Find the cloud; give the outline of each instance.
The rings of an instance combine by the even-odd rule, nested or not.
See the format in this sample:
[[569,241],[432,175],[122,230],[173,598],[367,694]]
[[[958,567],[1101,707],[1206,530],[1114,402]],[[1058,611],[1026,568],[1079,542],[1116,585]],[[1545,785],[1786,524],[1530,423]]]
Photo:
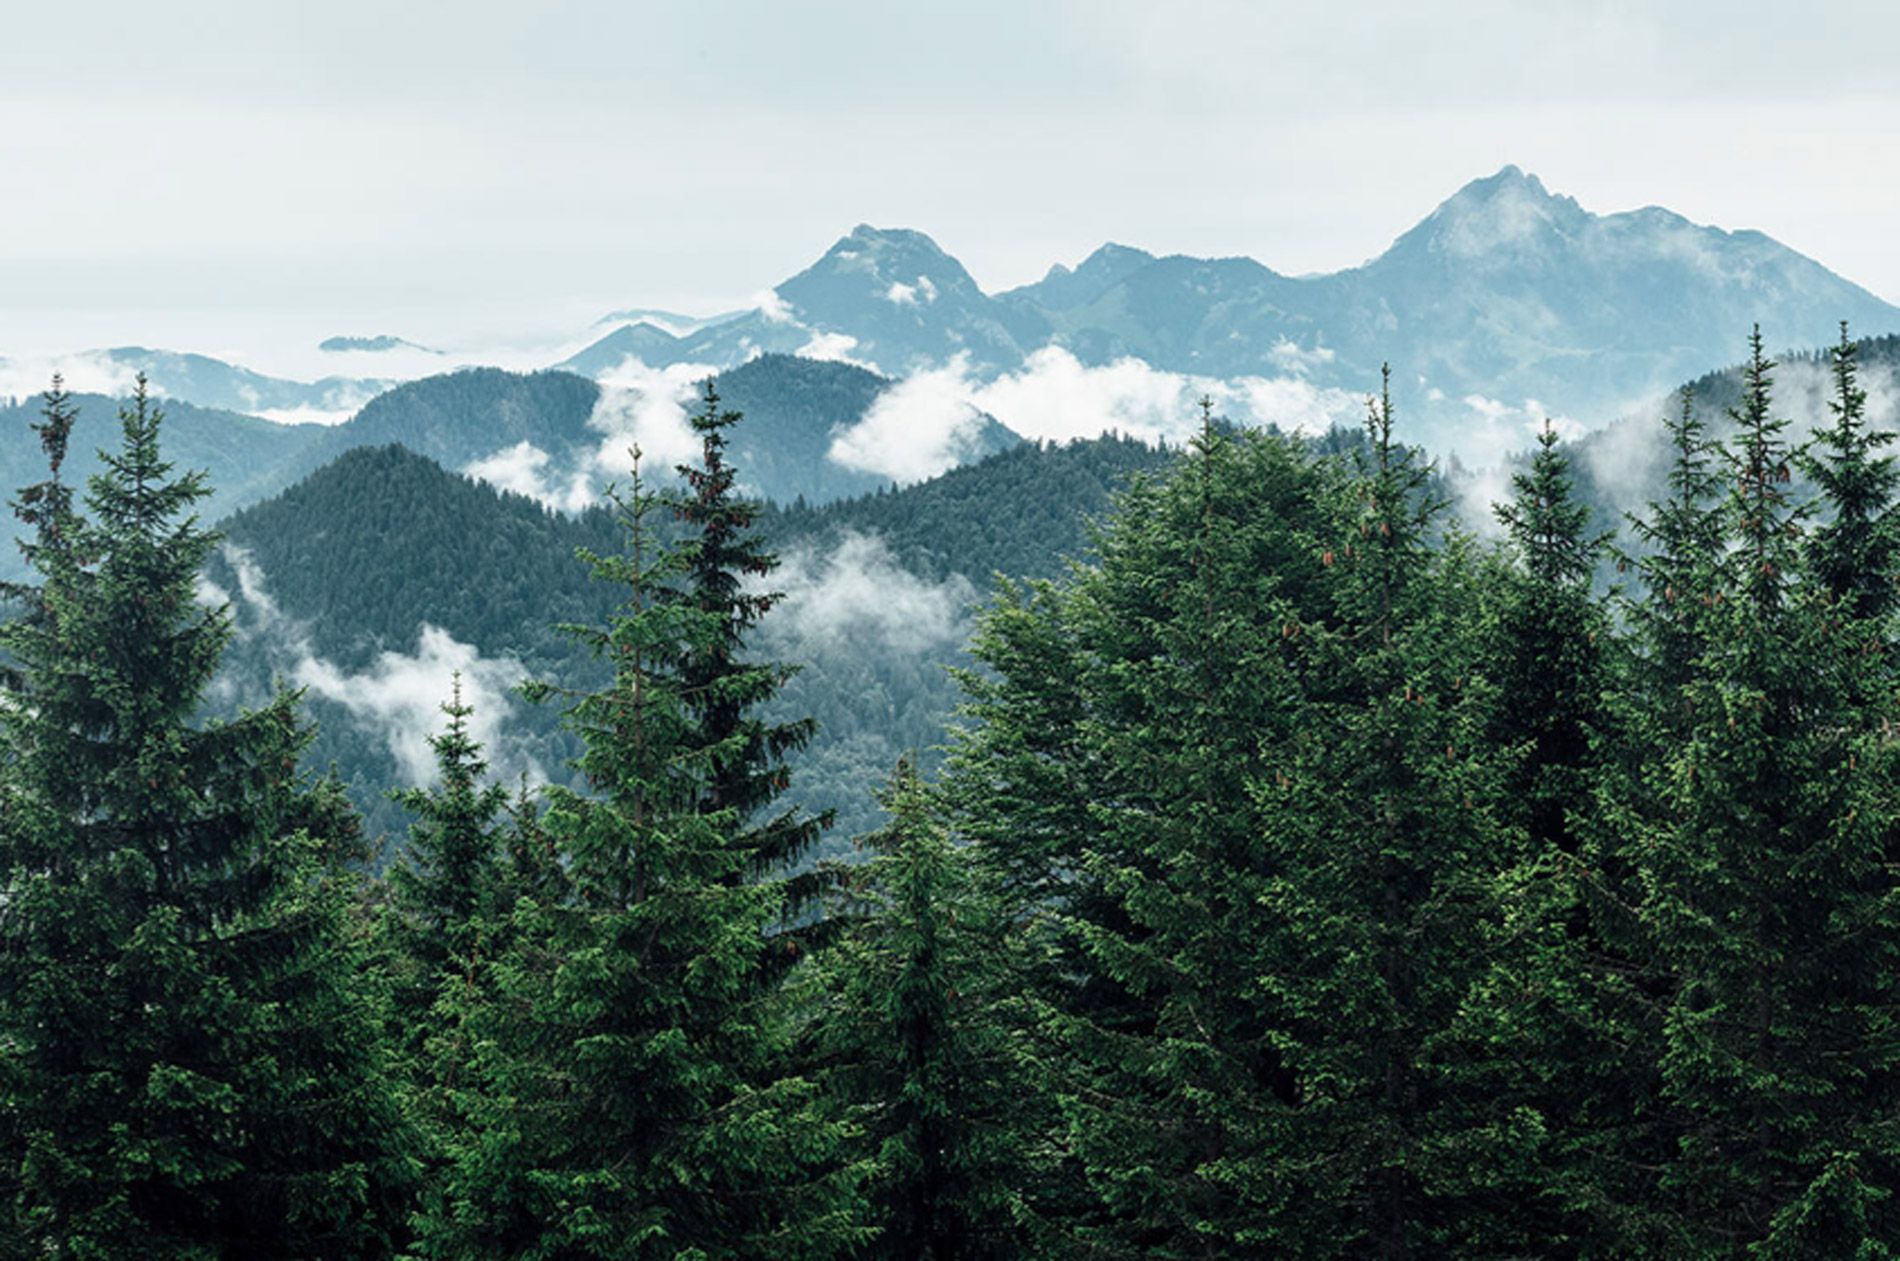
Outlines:
[[975,456],[986,418],[971,402],[967,357],[960,357],[948,367],[922,371],[895,383],[877,396],[861,420],[836,434],[826,455],[833,463],[907,483],[928,479]]
[[[138,366],[115,361],[103,352],[80,352],[71,354],[22,357],[0,359],[0,397],[23,398],[36,397],[49,389],[54,374],[61,375],[66,391],[120,397],[129,396],[135,389]],[[163,391],[155,383],[151,388],[152,394],[162,396]]]
[[1131,357],[1096,366],[1082,364],[1068,349],[1048,345],[1032,354],[1021,369],[986,381],[978,378],[962,354],[945,366],[916,373],[885,391],[862,420],[836,436],[828,454],[837,463],[906,481],[931,477],[970,457],[981,413],[989,414],[1017,433],[1032,439],[1064,441],[1115,432],[1152,442],[1185,440],[1199,428],[1199,398],[1212,397],[1217,413],[1246,424],[1273,425],[1287,432],[1321,433],[1337,424],[1357,424],[1363,415],[1364,395],[1317,385],[1300,376],[1219,379],[1162,371]]
[[1461,400],[1472,415],[1458,430],[1458,451],[1470,464],[1469,474],[1459,487],[1460,515],[1467,526],[1480,534],[1495,534],[1501,531],[1493,506],[1510,498],[1514,458],[1532,449],[1547,420],[1565,442],[1573,442],[1585,432],[1585,426],[1569,417],[1551,414],[1538,399],[1526,399],[1516,405],[1473,392]]
[[[502,724],[512,711],[508,693],[527,677],[525,669],[513,660],[484,658],[474,646],[458,641],[439,627],[421,625],[415,654],[383,652],[365,672],[349,674],[323,658],[304,655],[291,678],[313,695],[342,706],[366,729],[380,735],[409,783],[426,784],[435,781],[435,756],[429,741],[446,723],[440,706],[451,697],[458,674],[463,702],[473,708],[468,728],[498,765],[504,760],[525,761],[509,757]],[[536,778],[545,778],[530,758],[524,768]]]
[[911,305],[928,304],[934,301],[938,295],[938,291],[932,280],[927,276],[919,275],[915,284],[907,284],[900,281],[894,281],[883,296],[894,305]]
[[930,583],[902,567],[879,536],[850,533],[828,551],[804,547],[783,557],[780,569],[767,581],[786,597],[764,624],[779,641],[806,647],[841,645],[857,650],[873,647],[908,654],[921,654],[963,642],[969,633],[971,611],[980,597],[972,584],[959,574],[942,583]]
[[870,365],[852,356],[851,352],[858,346],[857,338],[846,333],[813,331],[807,342],[794,352],[798,357],[847,363],[873,370]]
[[1317,344],[1310,350],[1304,349],[1282,335],[1268,353],[1274,362],[1284,370],[1303,374],[1314,367],[1329,364],[1336,358],[1336,352],[1329,348]]
[[530,441],[524,440],[515,445],[469,463],[460,470],[466,476],[484,481],[500,490],[533,497],[547,502],[554,497],[545,483],[543,471],[553,457]]
[[463,701],[473,708],[468,730],[483,746],[492,767],[509,778],[522,772],[539,781],[546,776],[538,763],[508,731],[513,708],[509,693],[526,678],[527,670],[512,658],[489,658],[437,626],[421,624],[415,653],[382,652],[364,672],[348,671],[313,651],[305,627],[285,614],[269,592],[264,573],[247,550],[226,544],[220,551],[238,581],[238,598],[205,578],[197,584],[199,600],[229,602],[240,615],[240,634],[262,639],[284,676],[316,698],[343,707],[360,727],[381,739],[409,782],[424,785],[435,780],[435,758],[428,739],[445,727],[441,705],[450,699],[459,674]]
[[604,436],[594,455],[593,464],[596,475],[621,476],[631,470],[630,446],[640,447],[643,464],[670,472],[674,464],[693,460],[699,449],[699,441],[688,420],[686,406],[695,398],[700,383],[719,371],[710,364],[680,363],[652,369],[631,355],[620,366],[600,375],[601,394],[586,425]]
[[791,305],[774,288],[761,291],[751,299],[753,306],[768,323],[787,324],[795,322],[795,314]]
[[717,371],[709,365],[685,363],[655,369],[631,356],[599,376],[600,392],[585,427],[601,436],[594,447],[581,446],[561,457],[525,440],[465,464],[459,471],[507,491],[530,496],[555,509],[574,512],[598,502],[607,483],[626,477],[632,468],[631,449],[639,447],[644,468],[660,476],[670,476],[674,465],[694,459],[700,446],[687,418],[686,405],[695,397],[699,383]]

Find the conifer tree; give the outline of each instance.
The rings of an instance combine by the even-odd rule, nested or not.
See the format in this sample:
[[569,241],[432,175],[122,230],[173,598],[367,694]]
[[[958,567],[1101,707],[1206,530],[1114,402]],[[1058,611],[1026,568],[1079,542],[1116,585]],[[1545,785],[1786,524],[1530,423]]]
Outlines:
[[1755,330],[1727,463],[1732,485],[1722,515],[1730,545],[1701,663],[1688,688],[1691,720],[1659,786],[1663,815],[1629,847],[1640,859],[1645,942],[1670,986],[1662,997],[1659,1071],[1679,1143],[1662,1181],[1663,1209],[1675,1219],[1684,1250],[1771,1256],[1880,1255],[1900,1231],[1891,1189],[1900,1171],[1893,1118],[1900,1100],[1900,1049],[1889,1034],[1900,1015],[1895,953],[1900,944],[1893,873],[1885,861],[1885,839],[1900,820],[1886,698],[1870,706],[1845,670],[1825,668],[1856,648],[1829,629],[1835,597],[1822,582],[1802,582],[1801,508],[1788,495],[1793,458],[1772,400],[1772,367]]
[[406,1145],[375,1036],[378,993],[362,974],[363,950],[349,923],[354,884],[337,866],[350,840],[334,787],[302,787],[295,760],[310,736],[291,693],[229,721],[198,721],[196,711],[231,633],[228,611],[196,603],[193,581],[216,540],[188,513],[207,492],[201,475],[175,475],[159,450],[161,416],[142,381],[121,414],[122,443],[90,483],[83,512],[60,477],[73,415],[56,387],[39,430],[52,474],[21,496],[19,511],[34,531],[25,554],[39,581],[10,589],[20,614],[0,628],[0,646],[13,664],[0,721],[6,751],[0,792],[0,1042],[8,1065],[0,1107],[16,1232],[38,1256],[387,1256],[408,1189]]
[[[657,502],[636,474],[630,495],[618,501],[626,540],[622,554],[589,557],[599,577],[624,587],[626,599],[606,626],[574,628],[613,671],[599,691],[568,694],[567,720],[585,747],[577,765],[592,792],[550,790],[541,824],[561,860],[556,896],[528,894],[517,903],[507,954],[496,966],[497,1000],[480,1017],[475,1085],[464,1096],[473,1123],[457,1154],[442,1208],[422,1224],[430,1255],[633,1258],[827,1257],[844,1254],[866,1235],[852,1174],[837,1155],[845,1127],[825,1115],[809,1083],[779,1074],[787,1033],[773,989],[797,942],[772,935],[786,896],[779,881],[747,879],[760,857],[748,819],[776,793],[774,780],[755,778],[759,749],[776,750],[752,715],[783,671],[742,660],[734,625],[757,612],[712,547],[656,547],[649,517]],[[730,480],[701,483],[695,524],[743,516],[725,506]]]
[[1718,509],[1723,479],[1713,460],[1717,450],[1696,410],[1692,391],[1687,386],[1680,392],[1678,413],[1664,420],[1672,453],[1666,498],[1650,505],[1647,517],[1628,517],[1628,523],[1645,550],[1641,555],[1620,557],[1619,570],[1637,570],[1642,598],[1624,605],[1633,638],[1635,693],[1656,707],[1658,720],[1677,731],[1688,716],[1683,691],[1704,648],[1703,618],[1720,589],[1719,568],[1726,530]]
[[1818,430],[1800,457],[1800,466],[1820,492],[1829,517],[1808,533],[1808,565],[1813,578],[1846,620],[1864,625],[1879,624],[1891,615],[1896,605],[1895,572],[1900,541],[1892,509],[1900,477],[1894,455],[1880,453],[1895,440],[1893,432],[1871,429],[1866,416],[1867,393],[1858,383],[1858,345],[1850,339],[1845,321],[1838,344],[1830,352],[1836,394],[1829,404],[1834,423]]
[[481,746],[470,733],[468,722],[475,710],[463,701],[459,673],[453,681],[451,699],[442,708],[448,720],[445,729],[429,738],[437,769],[437,784],[397,792],[394,797],[415,816],[406,847],[388,872],[396,934],[412,980],[394,1013],[399,1025],[419,1034],[445,974],[464,972],[480,938],[496,914],[495,898],[501,890],[503,855],[498,821],[510,802],[507,790],[497,783],[482,783],[487,769]]
[[872,1172],[868,1188],[879,1233],[864,1254],[950,1261],[1021,1256],[1027,1244],[1019,1225],[1038,1141],[1040,1083],[1030,1073],[1040,1065],[1025,1056],[1008,964],[1009,942],[974,877],[968,853],[955,845],[913,763],[905,758],[880,799],[892,816],[888,827],[861,840],[871,858],[853,873],[843,912],[849,925],[842,940],[822,957],[823,1013],[812,1036],[830,1084],[864,1120],[859,1145]]
[[1534,850],[1550,844],[1573,854],[1577,847],[1570,820],[1588,798],[1594,743],[1604,728],[1603,695],[1606,683],[1601,643],[1608,625],[1590,587],[1606,539],[1588,533],[1590,507],[1576,498],[1568,462],[1553,426],[1546,420],[1529,469],[1513,476],[1513,498],[1495,509],[1522,567],[1507,583],[1498,625],[1494,677],[1504,698],[1491,736],[1507,750],[1523,750],[1505,785],[1507,799],[1521,809],[1520,821]]
[[[775,723],[758,712],[795,672],[795,667],[745,659],[745,636],[781,597],[747,585],[768,576],[778,564],[755,529],[761,505],[736,493],[736,469],[725,459],[726,431],[742,417],[722,407],[711,377],[702,384],[701,409],[688,419],[702,446],[699,462],[677,467],[687,491],[672,502],[675,515],[688,529],[680,547],[682,585],[688,602],[701,616],[701,633],[686,640],[679,667],[682,695],[710,764],[697,807],[709,815],[730,814],[740,826],[734,843],[750,857],[736,878],[777,872],[805,855],[829,823],[829,816],[811,816],[795,808],[760,816],[782,793],[787,783],[786,756],[806,746],[817,729],[810,718]],[[817,892],[812,879],[786,881],[782,886],[795,905]]]
[[1294,1104],[1283,1112],[1255,1176],[1290,1190],[1273,1239],[1289,1255],[1409,1257],[1451,1248],[1474,1145],[1500,1164],[1516,1160],[1527,1140],[1510,1121],[1473,1135],[1434,1056],[1479,977],[1480,944],[1495,913],[1489,886],[1512,849],[1492,813],[1500,769],[1483,741],[1492,703],[1482,674],[1472,565],[1456,539],[1435,555],[1430,544],[1442,503],[1432,492],[1429,470],[1395,440],[1389,390],[1372,402],[1360,474],[1345,486],[1327,553],[1332,611],[1327,627],[1305,639],[1307,701],[1274,775],[1259,787],[1274,863],[1260,902],[1270,914],[1253,956],[1260,1004]]

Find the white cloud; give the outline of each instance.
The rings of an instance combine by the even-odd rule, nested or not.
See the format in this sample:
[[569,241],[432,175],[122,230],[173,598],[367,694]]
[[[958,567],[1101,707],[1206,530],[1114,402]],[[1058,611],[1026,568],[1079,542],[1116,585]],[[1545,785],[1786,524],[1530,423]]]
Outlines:
[[460,471],[465,475],[486,481],[500,489],[530,496],[557,510],[575,512],[598,501],[606,485],[630,473],[632,448],[639,447],[643,466],[657,478],[670,475],[674,465],[694,459],[700,446],[688,420],[686,406],[695,398],[699,383],[717,371],[709,365],[685,363],[654,369],[632,356],[599,375],[600,392],[586,425],[601,438],[593,448],[582,447],[561,458],[526,440],[468,463]]
[[[416,653],[382,652],[364,672],[350,672],[312,651],[305,628],[286,615],[269,592],[264,574],[248,551],[227,544],[221,553],[236,575],[240,596],[234,603],[246,617],[242,633],[263,637],[288,678],[312,696],[342,706],[362,728],[380,737],[410,783],[429,784],[435,779],[435,760],[428,738],[442,730],[446,720],[439,707],[450,699],[459,673],[463,701],[473,708],[468,730],[484,747],[492,767],[509,777],[522,772],[537,780],[546,778],[540,766],[508,732],[507,723],[514,710],[509,694],[526,676],[525,668],[511,658],[483,658],[478,649],[427,623],[419,627]],[[229,592],[202,578],[197,589],[198,598],[229,600]]]
[[901,566],[880,537],[852,533],[826,553],[807,548],[789,553],[767,584],[784,592],[786,599],[764,623],[782,642],[806,645],[844,645],[856,650],[873,646],[916,655],[960,643],[967,637],[971,611],[980,596],[970,582],[959,574],[940,584],[921,579]]
[[919,275],[913,285],[894,280],[884,295],[887,301],[895,305],[909,305],[928,304],[934,301],[938,295],[938,291],[933,281],[927,276]]
[[[22,357],[0,359],[0,397],[27,398],[38,396],[49,389],[54,374],[61,375],[66,391],[121,397],[129,396],[134,390],[138,371],[137,366],[116,362],[102,352],[80,352],[71,354]],[[163,395],[163,390],[154,385],[150,391],[155,395]]]
[[631,356],[617,368],[600,375],[601,394],[588,421],[588,427],[605,435],[594,455],[593,466],[598,476],[622,476],[631,468],[630,447],[639,446],[643,464],[670,471],[674,464],[692,460],[700,446],[687,418],[687,405],[696,397],[700,383],[719,371],[713,365],[682,363],[654,369]]
[[[502,724],[512,711],[508,693],[526,677],[526,670],[513,660],[484,658],[473,645],[462,643],[437,626],[422,625],[415,654],[383,652],[364,673],[347,673],[325,659],[304,655],[292,678],[313,695],[341,705],[364,727],[380,735],[410,783],[427,784],[435,780],[435,756],[428,740],[445,727],[442,704],[450,698],[459,674],[463,702],[473,708],[468,729],[498,766],[508,753]],[[539,766],[525,767],[539,779]]]
[[526,439],[515,445],[469,463],[459,470],[466,476],[487,482],[498,489],[532,497],[548,502],[554,497],[544,482],[543,471],[551,459],[550,454]]
[[761,291],[751,299],[753,306],[768,323],[783,324],[795,322],[795,314],[790,304],[774,288]]
[[848,363],[869,369],[870,365],[852,356],[851,352],[858,346],[857,337],[839,332],[822,332],[814,331],[806,343],[793,353],[804,358]]
[[1050,345],[1032,354],[1021,369],[984,382],[976,377],[964,355],[942,367],[918,373],[887,390],[861,422],[837,435],[828,455],[836,462],[904,480],[927,478],[969,457],[978,413],[988,413],[1019,434],[1033,439],[1063,441],[1117,432],[1149,441],[1180,441],[1194,434],[1199,424],[1198,399],[1211,396],[1219,413],[1239,422],[1276,426],[1288,432],[1319,433],[1337,424],[1357,424],[1363,415],[1364,395],[1315,384],[1300,376],[1270,377],[1250,376],[1227,380],[1161,371],[1130,357],[1099,366],[1084,365],[1066,349]]
[[961,356],[947,367],[918,372],[881,392],[858,423],[836,433],[827,454],[833,463],[907,483],[928,479],[975,456],[985,417],[971,402],[967,357]]
[[1336,358],[1336,352],[1330,348],[1317,344],[1310,350],[1301,347],[1282,335],[1268,353],[1273,361],[1284,370],[1303,374],[1314,367],[1329,364]]

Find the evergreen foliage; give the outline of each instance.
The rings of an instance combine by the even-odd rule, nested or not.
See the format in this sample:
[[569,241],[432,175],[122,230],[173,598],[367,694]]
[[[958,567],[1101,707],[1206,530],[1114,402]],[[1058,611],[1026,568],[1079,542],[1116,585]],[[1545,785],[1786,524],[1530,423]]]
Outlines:
[[[590,558],[597,576],[620,587],[624,602],[607,624],[573,630],[613,671],[598,691],[534,690],[565,697],[588,790],[551,789],[540,822],[561,874],[557,886],[518,899],[492,1002],[474,1015],[474,1084],[463,1093],[471,1122],[457,1143],[441,1206],[423,1222],[424,1251],[436,1256],[611,1257],[836,1256],[862,1238],[854,1171],[837,1153],[847,1130],[806,1081],[781,1072],[790,1031],[773,991],[798,942],[774,932],[787,897],[783,879],[757,875],[763,847],[752,821],[784,785],[778,757],[793,745],[752,717],[783,671],[741,657],[741,632],[769,603],[740,584],[771,567],[744,528],[751,518],[720,459],[720,431],[733,420],[708,399],[703,463],[694,467],[693,499],[668,501],[689,525],[686,543],[670,547],[653,538],[650,516],[659,503],[637,480],[621,504],[622,549]],[[797,814],[771,815],[787,860],[811,829]]]
[[350,913],[358,891],[341,864],[354,856],[352,820],[333,788],[302,782],[295,761],[308,736],[291,693],[228,721],[193,721],[231,631],[226,611],[197,603],[193,583],[215,540],[189,513],[207,491],[199,474],[175,475],[159,450],[161,416],[142,385],[122,412],[122,440],[78,504],[62,476],[73,409],[56,382],[39,428],[50,476],[21,494],[17,510],[34,532],[25,554],[39,582],[10,589],[20,614],[0,628],[0,644],[13,664],[0,723],[5,752],[0,819],[0,1029],[0,1133],[5,1133],[9,1222],[23,1253],[39,1256],[384,1256],[397,1236],[409,1182],[407,1142],[377,1032],[380,995]]

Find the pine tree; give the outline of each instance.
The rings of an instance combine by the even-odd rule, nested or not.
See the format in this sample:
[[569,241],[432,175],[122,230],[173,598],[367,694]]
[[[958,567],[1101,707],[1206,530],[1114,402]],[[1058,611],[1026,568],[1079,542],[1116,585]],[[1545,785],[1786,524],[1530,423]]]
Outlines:
[[1658,822],[1632,840],[1646,894],[1640,910],[1649,949],[1670,986],[1663,996],[1659,1066],[1665,1099],[1680,1137],[1662,1186],[1686,1247],[1721,1256],[1745,1248],[1761,1256],[1883,1256],[1900,1229],[1892,1194],[1899,1151],[1891,1119],[1900,1103],[1900,1052],[1889,1035],[1900,1015],[1895,953],[1900,931],[1884,840],[1899,819],[1886,698],[1871,707],[1833,664],[1855,645],[1838,642],[1827,621],[1837,599],[1823,582],[1802,582],[1802,510],[1788,495],[1793,459],[1772,400],[1772,367],[1755,330],[1727,463],[1732,486],[1722,513],[1730,545],[1701,663],[1688,687],[1690,723],[1668,761]]
[[12,589],[21,614],[0,628],[0,646],[14,664],[0,718],[5,753],[0,820],[0,1038],[8,1064],[0,1106],[16,1230],[35,1256],[386,1256],[407,1189],[406,1145],[375,1038],[377,991],[362,975],[363,945],[350,923],[354,884],[338,866],[351,840],[334,786],[302,787],[295,762],[309,736],[290,693],[228,722],[195,722],[195,713],[231,633],[228,612],[196,604],[193,581],[216,540],[188,512],[207,492],[200,475],[174,475],[159,448],[161,416],[142,383],[122,412],[122,446],[91,481],[82,512],[59,477],[73,417],[61,391],[50,393],[41,434],[52,474],[20,497],[20,513],[35,530],[25,554],[41,581]]
[[429,737],[437,768],[437,783],[392,794],[415,816],[406,848],[388,871],[395,932],[413,982],[394,1012],[399,1027],[420,1035],[445,974],[464,973],[483,933],[490,930],[497,911],[494,901],[501,889],[503,856],[498,822],[509,803],[509,792],[499,784],[482,782],[487,770],[481,747],[468,730],[473,708],[463,701],[459,673],[453,681],[451,700],[442,707],[448,721],[444,731]]
[[872,1173],[868,1188],[879,1233],[864,1255],[958,1261],[1021,1256],[1027,1244],[1019,1224],[1032,1171],[1040,1099],[1045,1095],[1025,1054],[1006,943],[992,902],[983,895],[966,852],[955,845],[912,761],[904,759],[880,800],[892,816],[888,827],[861,840],[870,857],[852,876],[841,910],[849,925],[841,942],[821,957],[822,1013],[811,1036],[829,1083],[863,1119],[864,1133],[856,1140]]
[[[776,723],[759,716],[759,709],[795,674],[795,667],[745,659],[746,635],[782,596],[747,585],[768,576],[778,564],[755,529],[761,506],[736,494],[736,471],[725,459],[726,430],[742,419],[738,412],[722,409],[712,378],[702,384],[701,409],[688,419],[702,446],[698,463],[678,466],[687,492],[673,502],[674,515],[688,528],[680,547],[683,586],[688,603],[702,616],[703,632],[687,640],[679,669],[682,694],[711,767],[699,796],[698,809],[708,815],[731,814],[742,826],[735,842],[749,857],[735,878],[775,873],[802,858],[829,824],[830,815],[810,816],[795,808],[759,817],[787,786],[785,757],[807,745],[817,729],[810,718]],[[819,890],[808,876],[782,884],[795,909]]]
[[[590,557],[598,577],[624,587],[627,598],[607,626],[575,628],[614,672],[602,689],[569,695],[568,721],[585,748],[577,764],[592,793],[550,789],[541,825],[561,858],[557,896],[528,894],[517,903],[507,955],[496,965],[497,998],[477,1024],[476,1085],[463,1095],[474,1123],[457,1152],[441,1210],[423,1223],[424,1249],[435,1256],[793,1258],[840,1256],[864,1236],[852,1173],[837,1157],[845,1127],[824,1114],[810,1084],[778,1073],[788,1034],[773,990],[796,941],[772,934],[786,897],[780,881],[747,879],[761,856],[747,818],[777,791],[752,759],[773,747],[751,714],[782,672],[742,662],[733,625],[758,609],[710,563],[711,547],[656,548],[649,517],[657,502],[636,478],[630,494],[619,502],[626,543],[622,554]],[[697,521],[736,519],[720,507],[730,482],[702,485]],[[710,712],[731,731],[709,739]]]
[[1491,884],[1513,850],[1494,816],[1500,769],[1483,741],[1493,702],[1483,675],[1473,565],[1456,538],[1434,554],[1433,535],[1441,508],[1427,467],[1395,441],[1391,397],[1384,391],[1371,405],[1361,472],[1343,488],[1327,553],[1331,610],[1327,625],[1303,640],[1306,701],[1274,775],[1259,790],[1274,865],[1259,902],[1269,914],[1252,957],[1260,1008],[1295,1102],[1279,1118],[1258,1177],[1291,1187],[1277,1242],[1293,1255],[1407,1257],[1454,1248],[1471,1185],[1471,1147],[1498,1164],[1514,1163],[1531,1140],[1513,1118],[1473,1136],[1451,1082],[1436,1068],[1436,1055],[1481,974],[1479,952],[1497,914]]
[[1495,511],[1523,568],[1507,582],[1497,632],[1494,681],[1508,701],[1499,708],[1492,738],[1506,748],[1523,751],[1506,784],[1507,799],[1522,808],[1521,819],[1533,849],[1551,845],[1573,854],[1577,847],[1570,820],[1586,801],[1596,741],[1606,724],[1602,696],[1606,683],[1601,646],[1608,623],[1590,588],[1606,539],[1588,533],[1590,507],[1576,498],[1567,455],[1562,452],[1554,427],[1546,420],[1529,470],[1513,476],[1513,498]]
[[1683,692],[1704,649],[1703,612],[1714,607],[1725,528],[1717,508],[1723,479],[1714,465],[1715,447],[1695,409],[1693,392],[1686,386],[1679,396],[1679,413],[1664,421],[1673,454],[1665,499],[1650,505],[1648,517],[1629,517],[1629,525],[1645,549],[1644,554],[1619,558],[1619,570],[1637,569],[1643,597],[1624,606],[1634,642],[1634,692],[1646,703],[1657,707],[1659,721],[1678,731],[1688,715]]
[[1846,322],[1842,322],[1840,342],[1830,351],[1836,393],[1829,405],[1834,424],[1817,431],[1798,463],[1820,492],[1829,517],[1808,534],[1808,568],[1843,618],[1867,626],[1887,619],[1897,606],[1894,576],[1900,543],[1892,508],[1900,476],[1894,455],[1879,453],[1894,441],[1894,433],[1870,428],[1866,416],[1867,393],[1858,383],[1858,345],[1849,338]]

